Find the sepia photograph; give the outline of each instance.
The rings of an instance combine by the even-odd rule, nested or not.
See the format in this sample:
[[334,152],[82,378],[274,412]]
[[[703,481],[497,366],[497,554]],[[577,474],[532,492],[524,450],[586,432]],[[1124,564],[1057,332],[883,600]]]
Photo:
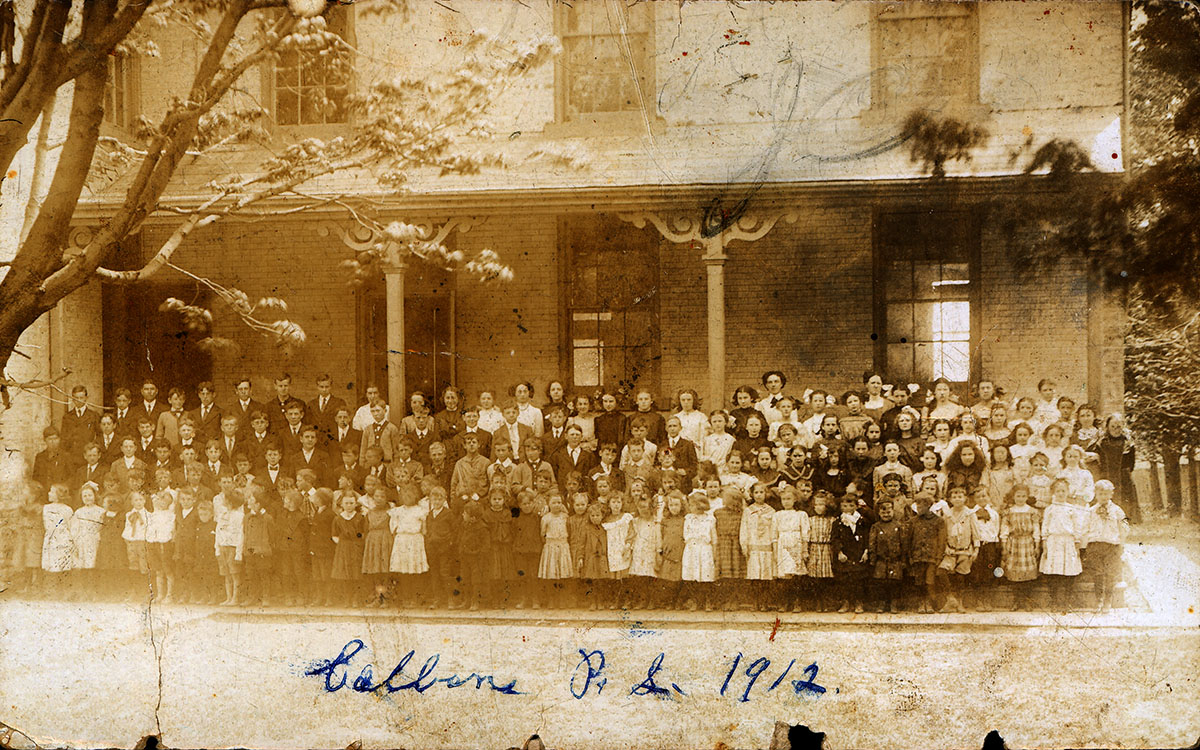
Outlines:
[[0,748],[880,748],[1185,748],[1200,740],[1200,8],[1183,0],[954,2],[841,0],[0,0]]

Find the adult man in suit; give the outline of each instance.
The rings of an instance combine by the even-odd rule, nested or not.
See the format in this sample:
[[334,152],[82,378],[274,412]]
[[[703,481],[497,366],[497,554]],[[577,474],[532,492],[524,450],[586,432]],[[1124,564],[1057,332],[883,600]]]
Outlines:
[[186,412],[186,416],[192,420],[196,427],[196,438],[203,442],[221,435],[220,425],[223,411],[215,403],[215,389],[211,381],[205,381],[199,384],[197,391],[200,404],[196,409]]
[[591,470],[598,465],[598,460],[593,452],[582,447],[583,437],[582,429],[577,425],[572,424],[565,427],[565,442],[550,458],[550,462],[558,481],[560,490],[565,491],[567,474],[576,470],[586,481]]
[[143,383],[141,389],[142,401],[131,406],[131,414],[135,420],[139,420],[143,416],[149,419],[151,425],[156,426],[161,413],[168,410],[168,406],[157,400],[159,391],[157,386],[151,379],[146,379]]
[[312,425],[307,425],[302,428],[300,442],[300,449],[288,456],[288,464],[293,470],[306,469],[311,469],[315,475],[314,485],[318,487],[332,487],[330,460],[328,453],[318,448],[318,429]]
[[511,454],[515,460],[519,458],[521,446],[526,440],[534,436],[532,428],[517,421],[519,414],[519,408],[514,400],[506,400],[501,407],[504,424],[493,432],[491,460],[496,460],[495,451],[495,445],[500,442],[508,443],[512,450]]
[[227,412],[238,418],[239,431],[248,432],[252,415],[256,412],[261,411],[265,414],[264,405],[252,398],[252,384],[249,378],[241,378],[234,384],[236,400]]
[[83,447],[95,440],[99,432],[99,413],[87,405],[88,390],[84,385],[75,385],[71,392],[71,402],[60,423],[60,433],[63,449],[72,457],[81,456]]
[[326,448],[332,457],[335,452],[353,449],[357,455],[361,445],[362,433],[352,427],[349,407],[344,405],[335,412],[334,425],[329,435],[329,442]]
[[318,378],[316,383],[318,396],[307,404],[307,412],[309,423],[314,425],[318,431],[319,443],[327,447],[337,426],[336,415],[339,410],[344,408],[348,410],[348,406],[344,400],[332,394],[332,377],[327,373],[323,373]]

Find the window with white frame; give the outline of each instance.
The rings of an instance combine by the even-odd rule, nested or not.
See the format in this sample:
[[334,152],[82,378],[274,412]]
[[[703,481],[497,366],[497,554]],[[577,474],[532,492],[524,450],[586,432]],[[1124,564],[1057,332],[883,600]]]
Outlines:
[[[332,45],[318,49],[294,49],[281,52],[273,67],[274,118],[277,125],[287,126],[333,124],[347,122],[346,103],[351,90],[352,72],[352,56],[344,45]],[[326,30],[344,39],[350,40],[351,10],[341,4],[329,8],[325,16]]]
[[909,2],[881,4],[874,9],[874,27],[872,71],[872,107],[884,108],[926,104],[931,102],[976,103],[979,97],[979,78],[977,4],[966,2]]
[[556,67],[558,121],[562,123],[619,121],[639,116],[644,107],[654,107],[653,22],[653,3],[627,3],[620,0],[590,0],[571,4],[559,3],[555,11],[556,31],[563,45],[563,52]]

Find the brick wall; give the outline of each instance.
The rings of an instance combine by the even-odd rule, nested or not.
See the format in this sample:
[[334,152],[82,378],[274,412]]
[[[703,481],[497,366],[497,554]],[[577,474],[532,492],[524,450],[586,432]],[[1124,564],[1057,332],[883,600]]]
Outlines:
[[[708,387],[707,304],[707,271],[702,260],[702,249],[663,242],[660,252],[660,319],[662,364],[660,403],[665,405],[683,388],[692,387],[704,398]],[[703,401],[702,407],[709,410],[717,407]]]
[[1011,262],[1011,252],[996,219],[983,228],[981,263],[982,328],[980,332],[984,376],[994,379],[1012,394],[1034,394],[1039,379],[1050,378],[1057,382],[1059,393],[1080,399],[1087,396],[1088,352],[1087,343],[1088,285],[1085,267],[1081,259],[1066,259],[1043,272],[1025,273]]
[[507,282],[482,283],[463,275],[458,278],[456,305],[457,384],[472,396],[486,387],[506,392],[508,387],[520,381],[533,381],[538,394],[534,401],[540,402],[545,385],[559,374],[558,331],[559,301],[557,248],[557,224],[554,216],[493,217],[455,238],[456,246],[470,258],[483,248],[494,250],[514,271],[514,280]]
[[[246,326],[220,303],[214,307],[214,334],[232,339],[238,346],[237,352],[218,351],[213,360],[213,376],[221,400],[230,400],[233,380],[249,373],[259,400],[271,397],[274,375],[286,370],[294,376],[293,393],[306,398],[315,394],[315,376],[326,371],[333,375],[335,392],[349,394],[349,400],[356,400],[357,356],[356,295],[345,285],[346,274],[338,265],[351,254],[338,238],[319,236],[316,222],[294,221],[283,223],[225,223],[195,236],[175,255],[175,263],[195,273],[207,275],[222,284],[239,288],[253,300],[270,295],[284,298],[289,306],[288,318],[301,325],[307,335],[307,344],[294,352],[283,352]],[[146,234],[147,253],[152,252],[164,237]],[[264,316],[268,321],[276,317],[268,312]]]
[[734,243],[727,249],[726,280],[727,331],[727,392],[744,383],[758,385],[764,370],[782,369],[799,392],[808,387],[839,388],[861,381],[862,371],[871,365],[873,355],[872,328],[872,264],[869,208],[815,208],[804,211],[795,225],[782,222],[755,244]]

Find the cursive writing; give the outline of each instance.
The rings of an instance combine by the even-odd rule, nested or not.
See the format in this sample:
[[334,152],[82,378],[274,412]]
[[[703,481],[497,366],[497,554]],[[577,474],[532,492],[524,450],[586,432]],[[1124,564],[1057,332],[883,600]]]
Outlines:
[[452,689],[472,685],[478,690],[487,687],[493,692],[505,695],[520,695],[524,693],[516,689],[516,678],[499,685],[493,675],[473,672],[464,677],[456,673],[444,676],[435,675],[441,656],[436,653],[426,659],[414,676],[406,675],[405,671],[416,654],[412,649],[402,657],[385,679],[378,682],[374,681],[374,666],[369,663],[361,667],[357,676],[350,681],[351,662],[366,647],[361,639],[352,639],[345,644],[338,655],[332,659],[324,659],[313,662],[305,672],[306,677],[324,677],[324,690],[331,693],[347,687],[356,692],[365,693],[412,691],[422,694],[439,685]]

